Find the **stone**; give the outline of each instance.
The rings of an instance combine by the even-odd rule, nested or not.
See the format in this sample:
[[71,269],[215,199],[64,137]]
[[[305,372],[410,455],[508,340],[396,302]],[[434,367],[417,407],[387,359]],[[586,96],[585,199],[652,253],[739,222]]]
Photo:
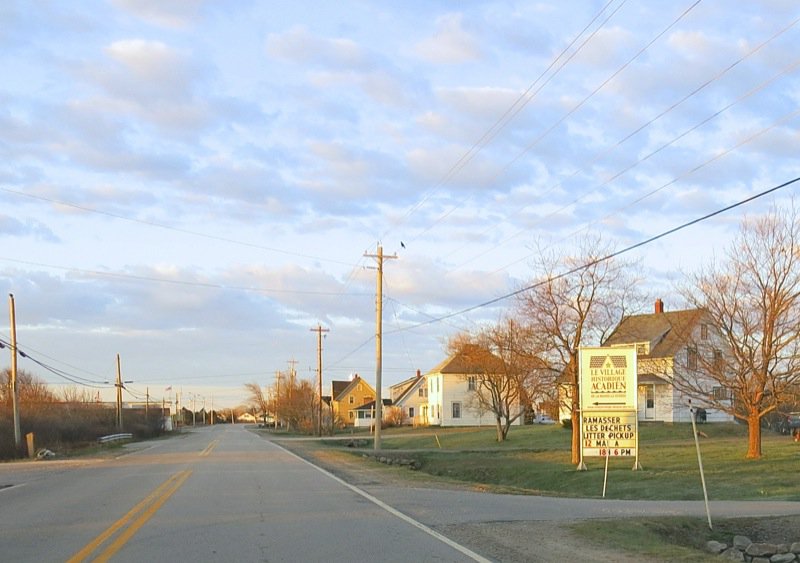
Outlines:
[[740,535],[735,535],[733,539],[733,547],[734,547],[743,551],[747,549],[752,543],[752,542],[748,537]]
[[749,561],[752,563],[770,563],[770,559],[765,557],[754,557]]
[[743,562],[745,561],[745,557],[742,551],[733,547],[727,549],[720,554],[722,558],[733,561]]
[[777,553],[777,547],[775,544],[761,543],[751,543],[745,551],[746,554],[754,557],[758,557],[771,556]]
[[733,547],[729,547],[720,554],[721,558],[732,561],[737,561],[742,562],[746,560],[743,552]]
[[714,540],[711,540],[706,543],[706,550],[711,553],[720,554],[728,548],[727,544],[719,542]]
[[795,561],[795,555],[792,553],[782,553],[774,555],[769,559],[770,563],[791,563]]
[[792,543],[789,549],[790,552],[796,554],[800,554],[800,542],[795,542],[793,543]]

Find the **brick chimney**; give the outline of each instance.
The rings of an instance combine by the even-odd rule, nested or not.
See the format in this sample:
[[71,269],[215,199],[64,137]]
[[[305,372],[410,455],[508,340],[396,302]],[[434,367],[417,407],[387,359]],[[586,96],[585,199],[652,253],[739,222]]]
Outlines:
[[420,378],[421,376],[421,371],[418,369],[416,372],[416,378]]
[[656,314],[660,314],[664,312],[664,306],[663,301],[659,298],[655,300],[655,305],[654,309]]

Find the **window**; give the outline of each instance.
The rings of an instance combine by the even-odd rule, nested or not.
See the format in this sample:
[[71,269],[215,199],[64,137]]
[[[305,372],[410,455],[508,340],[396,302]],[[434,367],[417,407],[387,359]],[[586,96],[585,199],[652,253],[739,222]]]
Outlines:
[[471,391],[475,391],[476,389],[476,376],[468,376],[468,390]]
[[352,420],[354,419],[354,413],[353,411],[349,411],[349,419]]
[[415,411],[414,407],[409,407],[408,410],[408,417],[413,419],[415,415]]
[[729,400],[731,397],[731,393],[729,388],[719,386],[715,386],[712,391],[713,397],[716,400]]
[[460,419],[461,417],[461,402],[453,402],[452,405],[452,418],[455,419]]
[[722,352],[718,349],[713,349],[713,363],[714,369],[718,371],[723,369],[724,365],[723,364]]
[[350,395],[348,401],[349,399],[349,404],[354,404],[354,396],[352,395]]
[[708,325],[706,324],[701,324],[700,327],[700,337],[703,341],[708,339]]
[[697,349],[693,347],[687,347],[687,360],[686,364],[688,369],[693,370],[697,370]]
[[418,392],[418,396],[424,398],[428,396],[428,391],[427,387],[420,387]]

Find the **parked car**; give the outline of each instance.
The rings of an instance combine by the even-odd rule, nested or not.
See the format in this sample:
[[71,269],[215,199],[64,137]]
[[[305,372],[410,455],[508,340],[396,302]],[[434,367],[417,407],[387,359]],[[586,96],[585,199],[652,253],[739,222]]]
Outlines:
[[782,434],[790,434],[794,437],[796,441],[800,441],[800,412],[795,412],[787,414],[782,422],[780,429]]
[[545,414],[540,414],[537,418],[536,422],[539,424],[555,424],[555,420],[552,419],[549,415]]

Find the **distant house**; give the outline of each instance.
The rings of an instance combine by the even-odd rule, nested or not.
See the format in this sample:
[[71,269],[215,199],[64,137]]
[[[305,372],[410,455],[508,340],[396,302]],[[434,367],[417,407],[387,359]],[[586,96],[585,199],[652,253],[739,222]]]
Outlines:
[[[685,422],[690,420],[688,397],[673,385],[673,379],[677,373],[683,377],[691,377],[702,384],[706,378],[701,369],[702,362],[698,361],[700,354],[707,358],[715,358],[724,353],[724,346],[706,311],[699,309],[665,311],[662,299],[657,299],[653,313],[625,317],[602,345],[611,347],[634,346],[637,352],[638,402],[638,419],[644,421]],[[706,407],[707,421],[732,421],[733,417],[723,412]],[[707,384],[708,394],[724,398],[729,390],[719,387],[709,379]],[[700,398],[694,398],[694,406],[706,406]],[[569,418],[569,413],[562,412],[560,418]]]
[[[449,357],[425,375],[428,399],[427,404],[422,406],[422,414],[431,425],[450,426],[472,426],[495,425],[494,413],[479,411],[476,406],[475,396],[479,379],[469,361],[464,354],[457,353]],[[520,426],[523,422],[523,417],[519,416],[512,424]]]
[[335,419],[346,425],[354,425],[356,421],[356,409],[372,401],[374,403],[376,395],[375,391],[369,384],[356,374],[350,381],[332,381],[331,405]]
[[[353,410],[355,416],[354,419],[353,426],[357,428],[372,427],[375,416],[375,410],[376,400],[371,401]],[[392,405],[391,399],[382,399],[384,419],[387,407]]]
[[403,424],[410,424],[414,426],[425,425],[429,423],[427,415],[428,391],[426,379],[418,370],[415,376],[390,387],[390,396],[394,407],[401,410],[403,417]]

